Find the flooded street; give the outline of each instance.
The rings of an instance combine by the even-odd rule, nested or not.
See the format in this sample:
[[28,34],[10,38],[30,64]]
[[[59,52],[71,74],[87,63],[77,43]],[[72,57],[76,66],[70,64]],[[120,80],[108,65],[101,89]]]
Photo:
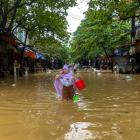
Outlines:
[[0,140],[139,140],[140,136],[140,75],[133,75],[129,77],[125,75],[121,75],[117,76],[111,73],[104,73],[100,75],[97,75],[92,72],[79,72],[78,74],[85,80],[86,84],[86,89],[78,93],[81,95],[77,104],[70,102],[63,102],[58,100],[53,85],[53,80],[55,73],[43,73],[45,74],[40,73],[23,77],[17,79],[17,85],[12,85],[14,81],[6,79],[1,81],[0,84]]

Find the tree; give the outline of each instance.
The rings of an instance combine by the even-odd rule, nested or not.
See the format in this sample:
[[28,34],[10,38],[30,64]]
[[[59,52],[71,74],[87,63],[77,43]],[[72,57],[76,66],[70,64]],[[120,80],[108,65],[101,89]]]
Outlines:
[[75,4],[76,4],[74,0],[66,0],[68,1],[60,0],[59,1],[53,0],[5,0],[1,0],[0,3],[0,27],[1,33],[6,32],[13,33],[16,28],[20,27],[26,30],[28,35],[29,32],[31,38],[35,43],[39,38],[43,38],[52,37],[55,39],[63,40],[63,38],[67,37],[67,30],[66,32],[67,26],[66,16],[67,14],[67,9]]
[[[124,21],[124,20],[121,21],[118,13],[121,8],[122,4],[116,6],[116,1],[112,0],[113,1],[108,0],[104,1],[100,0],[93,1],[91,0],[89,4],[89,8],[87,12],[85,18],[80,25],[74,35],[74,37],[72,41],[72,46],[73,54],[76,55],[76,59],[74,61],[85,59],[87,60],[92,58],[93,59],[98,55],[104,55],[107,51],[107,53],[111,53],[113,49],[114,48],[119,46],[130,42],[130,34],[131,30],[129,21],[128,20]],[[85,54],[86,51],[86,56]]]

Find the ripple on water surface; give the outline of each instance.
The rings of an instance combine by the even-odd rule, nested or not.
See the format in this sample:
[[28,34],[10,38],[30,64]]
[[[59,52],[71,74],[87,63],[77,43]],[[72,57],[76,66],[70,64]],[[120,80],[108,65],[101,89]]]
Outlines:
[[32,75],[27,78],[18,78],[16,86],[11,86],[13,81],[4,81],[0,83],[0,139],[5,140],[44,140],[48,139],[53,140],[64,140],[62,139],[71,140],[88,140],[92,139],[99,140],[139,140],[140,134],[140,118],[139,120],[140,112],[140,79],[139,75],[132,76],[132,80],[126,81],[123,75],[116,78],[113,74],[104,73],[99,76],[93,73],[89,72],[79,72],[79,75],[85,80],[86,84],[86,89],[80,92],[80,98],[77,104],[70,102],[63,102],[57,99],[53,85],[53,78],[56,73],[42,74],[38,74]]

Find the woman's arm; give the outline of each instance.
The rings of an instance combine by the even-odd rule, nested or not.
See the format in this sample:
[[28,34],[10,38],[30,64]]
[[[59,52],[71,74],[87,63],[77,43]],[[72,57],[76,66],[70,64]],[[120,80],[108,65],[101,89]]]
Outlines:
[[60,73],[56,75],[55,78],[56,79],[58,79],[62,77],[63,71],[64,70],[60,70],[59,72]]

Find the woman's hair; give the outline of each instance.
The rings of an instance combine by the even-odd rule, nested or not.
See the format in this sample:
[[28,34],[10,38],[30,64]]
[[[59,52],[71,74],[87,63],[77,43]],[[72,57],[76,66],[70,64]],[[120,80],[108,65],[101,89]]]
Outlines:
[[66,63],[63,67],[63,69],[69,70],[69,68],[67,64]]

